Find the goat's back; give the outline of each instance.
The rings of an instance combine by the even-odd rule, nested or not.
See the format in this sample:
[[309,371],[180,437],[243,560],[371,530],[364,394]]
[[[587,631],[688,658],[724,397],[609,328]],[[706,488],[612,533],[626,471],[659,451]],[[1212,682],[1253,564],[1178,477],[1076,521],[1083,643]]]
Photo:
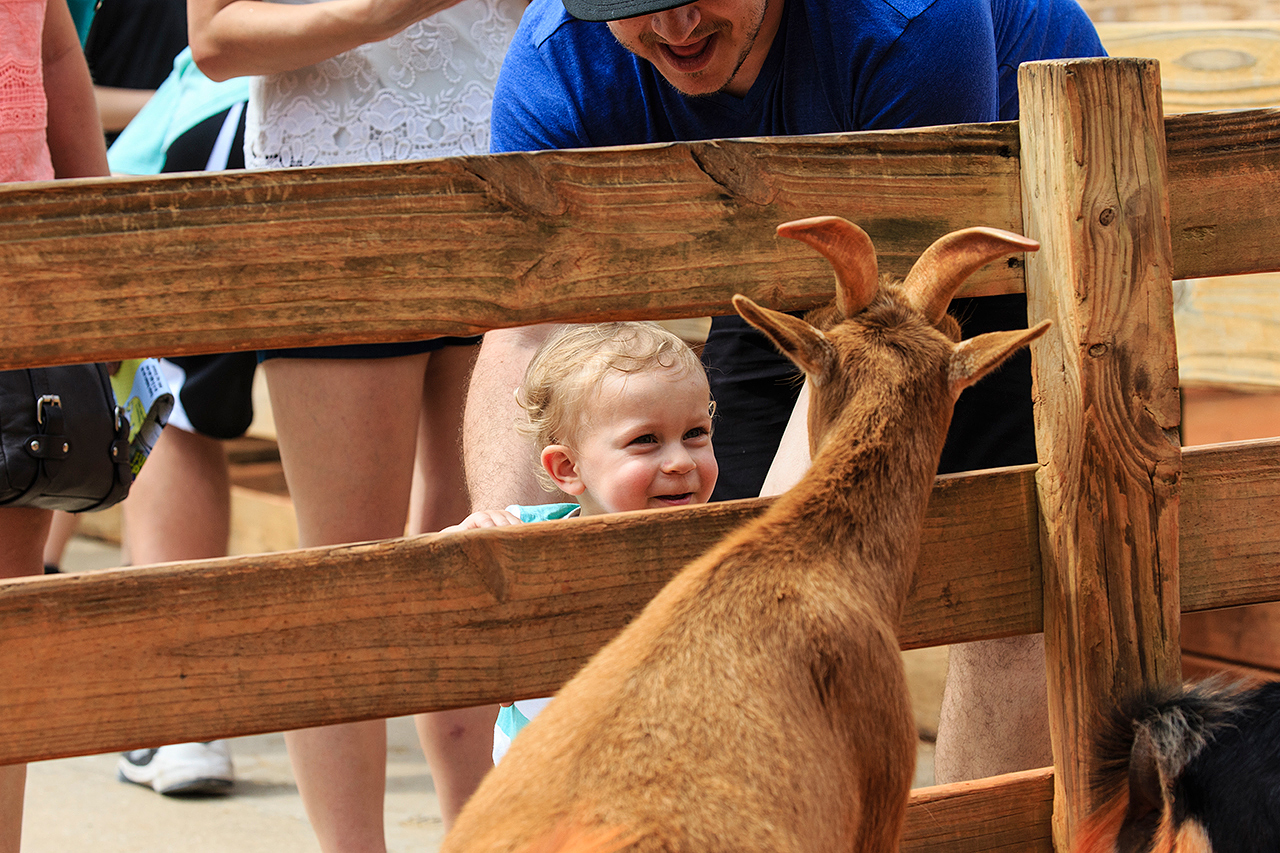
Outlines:
[[[637,836],[631,850],[850,850],[865,833],[898,837],[914,765],[915,736],[893,624],[881,614],[871,612],[831,574],[813,571],[811,554],[805,567],[764,566],[736,555],[733,540],[682,572],[613,643],[606,647],[520,735],[496,772],[489,774],[442,850],[521,850],[540,843],[550,826],[569,821]],[[875,755],[875,762],[857,762],[856,754]]]

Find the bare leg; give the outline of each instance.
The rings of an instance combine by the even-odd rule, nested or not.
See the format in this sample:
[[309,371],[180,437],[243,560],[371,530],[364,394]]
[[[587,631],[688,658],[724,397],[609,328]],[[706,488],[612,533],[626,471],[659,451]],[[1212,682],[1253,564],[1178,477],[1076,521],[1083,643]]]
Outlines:
[[1052,764],[1048,725],[1047,695],[1043,635],[1033,635],[955,645],[950,648],[948,671],[943,695],[935,759],[935,777],[939,784],[970,780]]
[[26,775],[26,765],[18,765],[0,766],[0,853],[19,853],[20,846]]
[[470,510],[462,462],[462,414],[472,367],[479,347],[449,347],[430,354],[423,382],[423,404],[418,426],[412,494],[407,529],[408,534],[434,532],[462,520]]
[[[43,551],[53,515],[51,511],[27,508],[0,508],[0,579],[4,579],[41,574],[43,570]],[[25,764],[0,766],[0,853],[18,853],[21,837],[26,771]]]
[[67,544],[78,528],[80,519],[78,515],[59,511],[54,513],[50,530],[44,547],[43,562],[45,566],[56,568],[60,567]]
[[[470,510],[461,461],[462,408],[476,348],[451,347],[431,354],[424,383],[424,406],[419,428],[414,485],[409,522],[409,534],[431,532],[461,521]],[[414,722],[432,774],[446,831],[492,765],[493,728],[497,713],[497,705],[416,715]]]
[[288,732],[284,736],[301,797],[322,851],[350,851],[354,853],[381,853],[385,851],[384,808],[387,740],[384,719]]
[[444,828],[447,832],[468,800],[492,766],[493,735],[498,709],[497,705],[459,709],[415,716],[415,723],[424,754],[430,767],[441,810]]
[[165,429],[122,505],[125,524],[124,530],[131,561],[137,565],[225,556],[230,534],[230,487],[226,452],[220,440],[170,426]]
[[[427,354],[397,358],[370,360],[271,359],[264,364],[283,465],[298,520],[300,544],[305,547],[402,536],[408,509],[420,407]],[[385,787],[386,733],[384,721],[369,721],[286,733],[286,739],[302,799],[323,852],[384,851],[383,798]]]

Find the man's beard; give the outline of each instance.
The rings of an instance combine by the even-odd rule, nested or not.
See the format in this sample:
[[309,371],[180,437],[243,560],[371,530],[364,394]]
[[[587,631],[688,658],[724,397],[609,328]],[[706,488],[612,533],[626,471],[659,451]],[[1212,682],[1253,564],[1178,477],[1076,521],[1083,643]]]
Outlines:
[[[669,80],[667,81],[688,97],[701,97],[717,94],[730,85],[751,54],[763,24],[768,5],[767,0],[759,5],[757,18],[748,22],[748,33],[732,70],[721,86],[711,92],[690,93]],[[690,40],[694,41],[729,31],[732,26],[727,22],[701,22],[690,35]],[[641,45],[654,53],[660,53],[665,42],[651,30],[645,30],[637,38]],[[686,75],[690,80],[697,80],[706,73],[705,70]],[[623,47],[630,50],[627,44],[622,43]]]

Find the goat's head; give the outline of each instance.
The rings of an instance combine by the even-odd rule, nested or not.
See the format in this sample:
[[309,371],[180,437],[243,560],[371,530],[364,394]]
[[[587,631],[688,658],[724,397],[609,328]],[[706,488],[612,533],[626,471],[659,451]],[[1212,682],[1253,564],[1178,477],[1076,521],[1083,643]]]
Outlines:
[[[958,323],[946,313],[950,301],[963,282],[980,267],[1012,251],[1033,251],[1040,246],[1035,240],[994,228],[969,228],[943,236],[924,252],[901,283],[881,279],[871,239],[861,228],[842,218],[827,216],[789,222],[777,227],[778,234],[803,242],[821,253],[834,267],[837,288],[834,306],[811,314],[808,321],[762,307],[742,295],[734,296],[733,306],[744,319],[764,333],[805,372],[813,390],[808,418],[811,450],[815,451],[839,412],[844,410],[864,371],[876,369],[883,380],[887,371],[925,375],[934,371],[943,385],[944,411],[920,412],[919,416],[941,418],[944,433],[956,396],[1000,364],[1013,352],[1041,335],[1050,326],[1047,320],[1030,329],[988,333],[960,342]],[[890,352],[892,364],[876,354]]]

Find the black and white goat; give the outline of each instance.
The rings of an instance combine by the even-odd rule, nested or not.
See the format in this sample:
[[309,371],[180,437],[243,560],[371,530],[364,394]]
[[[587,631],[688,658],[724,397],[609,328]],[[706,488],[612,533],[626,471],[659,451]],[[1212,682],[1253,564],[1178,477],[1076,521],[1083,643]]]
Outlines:
[[1099,773],[1095,783],[1108,802],[1089,819],[1079,834],[1074,853],[1275,853],[1280,850],[1280,682],[1245,688],[1213,679],[1196,685],[1147,693],[1128,702],[1112,718],[1098,742]]

